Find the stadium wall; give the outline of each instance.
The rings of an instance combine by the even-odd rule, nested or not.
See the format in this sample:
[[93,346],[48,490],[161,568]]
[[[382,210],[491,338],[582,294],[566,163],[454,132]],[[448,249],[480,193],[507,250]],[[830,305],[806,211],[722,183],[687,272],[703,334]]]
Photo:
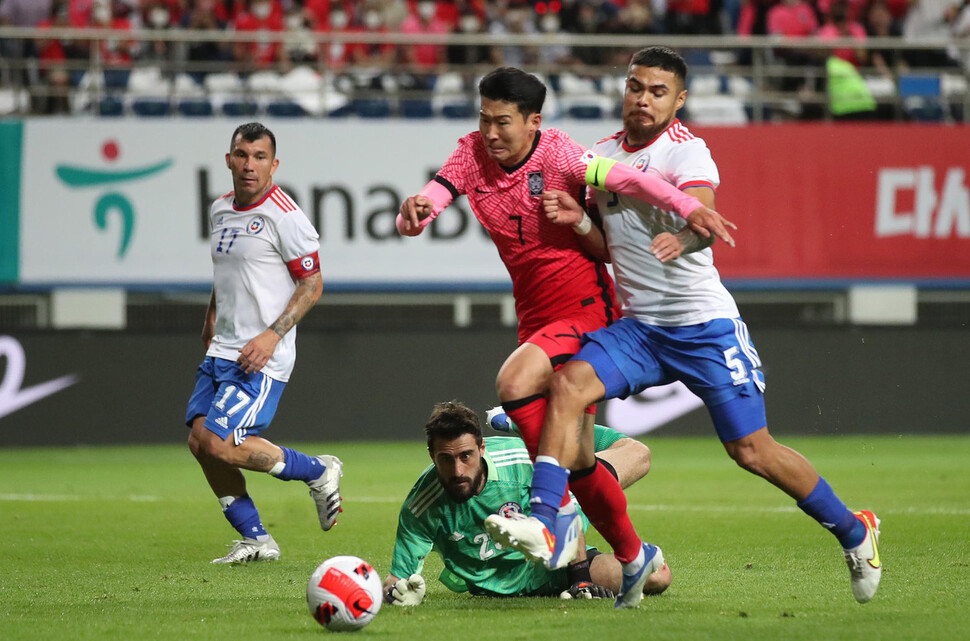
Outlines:
[[[765,366],[769,422],[775,434],[964,433],[970,431],[970,400],[963,375],[970,350],[970,333],[963,329],[918,330],[913,328],[873,327],[796,329],[750,328]],[[195,333],[159,333],[60,331],[0,335],[0,359],[6,363],[0,379],[0,441],[5,446],[152,443],[180,443],[187,437],[183,416],[203,349]],[[514,330],[471,330],[456,328],[449,331],[356,331],[300,332],[298,364],[268,436],[277,442],[355,440],[419,440],[433,402],[459,398],[483,413],[494,403],[494,377],[506,354],[515,346]],[[612,401],[601,408],[599,419],[632,434],[714,436],[708,416],[693,397],[674,387],[622,402]]]
[[[970,194],[967,175],[970,128],[945,126],[818,124],[694,129],[708,141],[721,172],[717,209],[739,225],[738,248],[717,250],[718,266],[727,283],[759,287],[815,287],[846,283],[894,281],[960,287],[970,286]],[[0,287],[8,290],[90,285],[166,290],[174,288],[208,290],[211,274],[206,237],[208,204],[232,187],[224,159],[236,121],[53,119],[0,122],[4,157],[0,165]],[[278,136],[280,164],[276,180],[299,202],[321,232],[321,258],[328,291],[409,290],[420,291],[509,290],[509,281],[491,243],[461,198],[419,239],[398,237],[392,224],[401,199],[419,189],[444,161],[457,139],[475,126],[473,122],[385,120],[307,121],[268,121]],[[553,123],[587,145],[608,134],[619,125],[561,120]]]

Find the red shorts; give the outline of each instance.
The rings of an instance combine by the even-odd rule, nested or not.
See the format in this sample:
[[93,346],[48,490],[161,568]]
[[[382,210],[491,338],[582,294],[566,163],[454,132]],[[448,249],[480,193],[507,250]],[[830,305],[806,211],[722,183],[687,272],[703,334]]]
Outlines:
[[[533,344],[543,350],[550,360],[554,370],[557,370],[579,351],[583,334],[597,330],[606,326],[606,320],[601,310],[592,311],[578,314],[552,322],[532,334],[525,342]],[[591,405],[585,412],[595,415],[595,405]]]

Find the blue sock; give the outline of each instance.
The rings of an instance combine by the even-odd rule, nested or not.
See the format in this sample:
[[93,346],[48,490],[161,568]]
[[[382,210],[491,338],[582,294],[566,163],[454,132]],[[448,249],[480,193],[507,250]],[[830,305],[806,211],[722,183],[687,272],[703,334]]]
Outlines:
[[550,457],[538,456],[535,463],[532,481],[532,497],[530,502],[531,514],[539,519],[550,531],[554,531],[554,522],[567,487],[569,475],[569,471],[552,462]]
[[270,473],[282,480],[301,480],[307,482],[318,479],[327,468],[317,458],[306,455],[290,448],[282,447],[284,455],[283,468],[278,471],[271,470]]
[[232,526],[245,538],[255,538],[269,534],[264,528],[254,503],[248,494],[235,499],[224,511],[225,516]]
[[820,477],[818,483],[808,497],[797,503],[798,507],[833,533],[840,542],[844,548],[852,548],[860,544],[865,539],[866,529],[864,525],[845,505],[836,495],[824,478]]

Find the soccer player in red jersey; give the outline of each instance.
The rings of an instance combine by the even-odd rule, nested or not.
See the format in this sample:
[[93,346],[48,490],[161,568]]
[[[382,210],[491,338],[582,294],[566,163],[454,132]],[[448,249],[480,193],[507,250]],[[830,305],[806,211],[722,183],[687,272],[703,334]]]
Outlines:
[[[733,224],[660,178],[591,153],[560,130],[540,130],[546,88],[536,77],[514,68],[504,66],[486,75],[479,84],[481,102],[479,130],[465,136],[431,182],[402,204],[396,227],[404,235],[418,235],[457,196],[465,193],[476,217],[489,233],[511,277],[518,319],[519,347],[504,361],[497,378],[497,393],[506,412],[517,425],[531,455],[535,459],[546,406],[546,393],[554,369],[579,350],[581,334],[609,325],[618,315],[613,284],[602,261],[608,259],[604,238],[588,216],[572,227],[556,224],[544,214],[543,198],[556,189],[580,199],[587,185],[625,194],[679,213],[702,237],[713,235],[733,245],[728,229]],[[594,524],[603,524],[601,531],[619,558],[638,553],[641,545],[626,514],[622,489],[615,479],[595,484],[585,483],[576,496]],[[555,558],[567,564],[576,547],[576,519],[552,518],[564,524],[562,533],[553,526]],[[532,512],[545,509],[554,515],[560,506],[532,506]],[[536,466],[559,464],[537,458]]]

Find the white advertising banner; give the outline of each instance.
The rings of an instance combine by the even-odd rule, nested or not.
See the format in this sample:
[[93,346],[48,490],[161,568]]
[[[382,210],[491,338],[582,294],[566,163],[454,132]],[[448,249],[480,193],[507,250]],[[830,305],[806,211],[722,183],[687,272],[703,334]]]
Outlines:
[[[21,200],[20,284],[29,285],[92,284],[205,287],[212,280],[205,215],[211,201],[233,188],[224,160],[236,121],[217,119],[195,122],[183,120],[37,119],[25,122]],[[401,199],[418,192],[454,149],[457,139],[475,127],[477,122],[337,121],[265,121],[276,134],[280,164],[275,180],[299,203],[321,234],[321,260],[326,284],[333,289],[510,289],[508,277],[489,238],[471,213],[464,198],[460,198],[420,238],[400,238],[393,225]],[[578,141],[588,144],[608,133],[601,124],[564,127]]]

